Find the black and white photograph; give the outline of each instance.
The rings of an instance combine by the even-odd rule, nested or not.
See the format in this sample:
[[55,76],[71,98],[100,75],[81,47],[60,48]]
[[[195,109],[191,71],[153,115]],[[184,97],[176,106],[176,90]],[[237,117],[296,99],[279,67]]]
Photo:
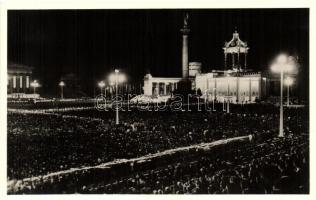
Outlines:
[[310,8],[202,8],[90,9],[7,9],[6,121],[6,189],[7,195],[94,194],[103,195],[110,194],[191,195],[206,194],[210,195],[237,194],[241,195],[258,194],[310,194],[310,83]]

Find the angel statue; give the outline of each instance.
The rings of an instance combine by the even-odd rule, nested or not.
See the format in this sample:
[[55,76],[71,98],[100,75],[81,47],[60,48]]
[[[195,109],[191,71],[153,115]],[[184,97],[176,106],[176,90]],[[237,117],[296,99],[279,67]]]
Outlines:
[[184,26],[185,28],[188,27],[188,22],[189,16],[187,12],[184,17]]

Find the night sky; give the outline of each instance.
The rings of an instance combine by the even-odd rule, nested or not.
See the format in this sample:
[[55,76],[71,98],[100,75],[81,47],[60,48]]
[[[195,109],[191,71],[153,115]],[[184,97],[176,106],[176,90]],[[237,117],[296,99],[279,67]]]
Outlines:
[[[184,10],[165,10],[12,10],[8,11],[8,61],[33,66],[35,78],[39,79],[44,87],[54,88],[63,74],[74,73],[85,83],[88,89],[95,86],[96,82],[104,77],[115,68],[119,68],[129,75],[129,82],[137,82],[141,81],[145,73],[149,72],[155,76],[181,76],[181,59],[182,37],[179,30],[183,24]],[[292,54],[299,56],[301,65],[301,79],[308,80],[309,54],[309,9],[250,9],[246,10],[208,9],[201,10],[185,10],[190,14],[189,25],[191,31],[189,37],[189,61],[197,61],[202,62],[203,72],[215,69],[223,69],[224,57],[222,48],[225,42],[230,40],[236,27],[241,39],[247,42],[250,47],[248,57],[249,68],[256,70],[267,70],[269,64],[274,56],[281,51],[286,51]]]

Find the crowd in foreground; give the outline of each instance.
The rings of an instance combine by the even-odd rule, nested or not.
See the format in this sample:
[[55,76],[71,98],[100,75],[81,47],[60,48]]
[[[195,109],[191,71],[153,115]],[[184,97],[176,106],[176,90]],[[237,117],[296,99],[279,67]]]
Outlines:
[[[61,115],[22,114],[8,113],[8,180],[19,179],[47,174],[76,167],[91,166],[117,159],[126,159],[159,152],[170,149],[202,143],[215,141],[220,139],[252,134],[262,141],[277,135],[278,125],[278,115],[274,107],[264,111],[244,110],[240,112],[229,113],[221,112],[130,112],[121,114],[122,124],[118,126],[114,126],[113,113],[109,112],[82,111],[81,113],[72,113],[82,117],[65,118]],[[278,160],[286,154],[292,156],[294,152],[301,152],[301,149],[297,149],[302,143],[299,134],[308,132],[308,117],[306,109],[299,108],[294,111],[285,111],[285,134],[296,136],[288,140],[275,142],[275,149],[266,144],[261,155],[267,155],[280,147],[284,147],[284,153],[280,150],[273,156],[259,159],[251,154],[257,155],[261,150],[253,146],[233,151],[230,155],[237,155],[234,160],[239,160],[238,155],[246,159],[243,164],[231,165],[232,160],[224,160],[230,158],[225,156],[216,160],[204,157],[188,163],[182,162],[165,167],[155,169],[143,173],[139,173],[125,179],[117,179],[118,183],[105,183],[97,186],[93,185],[81,187],[72,192],[87,193],[185,193],[234,193],[228,189],[233,185],[237,187],[242,183],[241,178],[240,168],[252,169],[260,174],[258,167],[271,159]],[[169,175],[182,168],[194,172],[199,172],[202,167],[203,174],[180,174],[178,178]],[[266,193],[271,193],[273,190],[259,190],[248,188],[235,193]],[[219,189],[209,188],[211,181],[222,183]],[[104,121],[87,118],[83,120],[82,116],[100,116]],[[293,150],[285,148],[287,143],[294,143]],[[194,166],[195,162],[198,170],[191,170],[190,165]],[[258,181],[262,175],[258,175],[252,181]],[[244,174],[243,174],[245,180],[252,180]],[[306,150],[303,154],[306,164]],[[306,186],[302,186],[302,191],[306,190]],[[253,186],[254,182],[247,183]],[[303,147],[309,147],[306,143]],[[299,169],[303,169],[301,164]],[[274,188],[274,192],[279,190]],[[239,173],[234,175],[230,173]],[[150,178],[146,177],[147,173]]]
[[173,157],[161,158],[159,162],[152,161],[144,164],[139,163],[137,168],[125,168],[121,166],[112,169],[94,170],[83,170],[57,176],[30,181],[15,188],[11,193],[22,194],[32,194],[36,193],[43,194],[57,193],[110,194],[305,194],[309,193],[309,164],[308,135],[291,135],[285,138],[279,138],[269,139],[264,142],[260,142],[256,140],[225,144],[218,148],[212,149],[206,152],[201,152],[197,154],[180,157],[175,155]]
[[149,194],[272,194],[301,194],[309,192],[309,168],[308,141],[306,136],[295,136],[291,135],[290,138],[270,139],[263,143],[250,144],[230,150],[224,153],[199,157],[191,160],[185,160],[142,172],[134,173],[131,175],[114,180],[110,182],[105,181],[100,183],[88,185],[78,189],[78,193],[119,193],[138,194],[142,193]]

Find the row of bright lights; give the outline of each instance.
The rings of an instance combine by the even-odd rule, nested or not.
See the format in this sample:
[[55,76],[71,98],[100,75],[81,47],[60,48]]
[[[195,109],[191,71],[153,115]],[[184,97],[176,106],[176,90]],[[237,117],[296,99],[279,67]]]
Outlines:
[[[283,72],[290,72],[294,70],[296,63],[295,65],[295,61],[294,57],[290,56],[288,56],[285,54],[280,54],[275,60],[271,67],[271,70],[274,72],[281,72],[283,69]],[[121,74],[119,74],[119,70],[116,69],[114,73],[109,76],[109,79],[110,85],[114,85],[116,81],[119,83],[125,82],[127,80],[126,79],[125,75]],[[284,80],[285,85],[291,86],[294,82],[293,78],[289,77],[288,77]],[[34,80],[30,85],[35,88],[40,87],[40,84],[36,81],[38,80]],[[106,86],[106,84],[104,81],[100,81],[98,84],[99,87],[102,88]],[[66,85],[65,84],[62,80],[59,84],[60,87],[64,87]]]
[[[114,86],[117,80],[117,83],[122,83],[126,81],[126,78],[124,74],[117,74],[120,72],[117,70],[116,69],[115,74],[111,74],[109,77],[109,85],[113,86],[113,84]],[[98,84],[99,87],[102,88],[106,86],[106,83],[104,81],[100,81]]]
[[[109,79],[110,85],[114,85],[116,83],[114,82],[121,83],[126,81],[126,78],[124,74],[119,74],[119,69],[118,71],[116,68],[115,73],[114,73],[109,76]],[[40,87],[40,85],[37,80],[34,80],[31,84],[30,83],[31,87],[35,88]],[[98,84],[98,86],[102,88],[105,87],[106,83],[104,81],[100,81]],[[63,80],[59,84],[60,87],[64,87],[66,85]]]
[[[293,85],[294,81],[294,79],[290,77],[286,77],[288,78],[285,78],[284,83],[285,85],[289,86]],[[36,81],[38,80],[35,80],[31,83],[31,87],[36,87],[34,88],[40,87],[40,84]],[[100,88],[104,88],[106,85],[104,81],[100,81],[98,84],[98,85]],[[62,80],[59,84],[60,87],[64,87],[65,85],[65,84]],[[120,83],[125,81],[123,80],[125,79],[120,79],[119,83],[120,81]],[[111,84],[110,82],[110,85],[114,85],[113,81]]]
[[[31,87],[36,88],[42,86],[37,82],[39,81],[35,80],[34,81],[30,83]],[[65,85],[65,84],[62,80],[59,84],[59,86],[64,87]]]

